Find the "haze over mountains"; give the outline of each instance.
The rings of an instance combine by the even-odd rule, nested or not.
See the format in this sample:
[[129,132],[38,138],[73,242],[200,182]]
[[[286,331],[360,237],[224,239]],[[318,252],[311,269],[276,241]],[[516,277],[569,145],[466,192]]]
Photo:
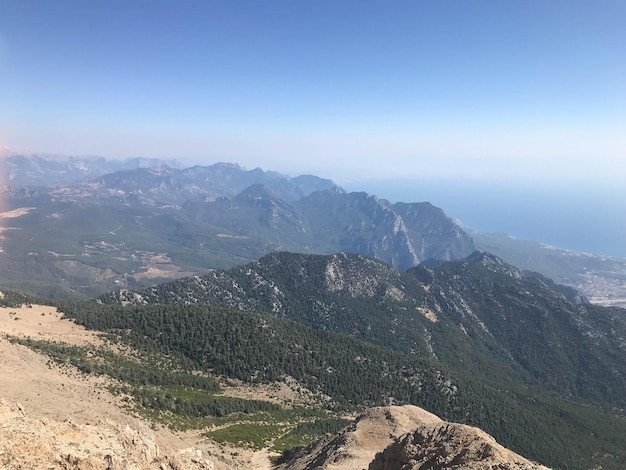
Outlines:
[[[10,185],[4,188],[8,220],[4,234],[4,256],[10,258],[15,255],[21,257],[10,262],[13,279],[19,278],[23,289],[50,296],[62,296],[64,291],[95,295],[118,285],[134,285],[142,279],[177,277],[178,273],[203,272],[215,268],[232,266],[257,259],[268,252],[283,250],[324,253],[347,251],[376,257],[401,269],[406,269],[427,258],[450,259],[466,256],[475,249],[472,239],[439,209],[425,203],[393,205],[374,196],[363,193],[346,193],[330,181],[312,176],[288,177],[259,169],[248,171],[230,163],[179,170],[164,165],[114,172],[71,185],[63,185],[60,181],[75,178],[74,173],[94,174],[88,160],[79,166],[72,160],[56,181],[53,173],[47,180],[52,187]],[[41,164],[24,166],[24,158],[8,159],[10,178],[20,181],[31,180],[35,185],[47,169]],[[49,275],[58,278],[57,287],[50,283]],[[48,283],[48,292],[37,289],[43,283]]]
[[378,258],[403,271],[429,258],[446,260],[462,258],[477,248],[489,250],[525,269],[535,270],[582,290],[589,298],[617,301],[625,296],[626,263],[620,259],[552,250],[501,237],[469,232],[429,203],[393,203],[362,192],[347,193],[331,181],[315,176],[289,177],[262,169],[246,170],[234,164],[217,164],[207,167],[174,168],[159,160],[133,159],[121,162],[95,158],[48,159],[38,156],[15,155],[4,159],[6,184],[2,189],[5,204],[1,277],[8,286],[51,297],[81,295],[92,297],[115,287],[148,285],[156,281],[252,261],[271,251],[292,251],[310,253],[354,252]]
[[455,176],[442,171],[438,177],[411,179],[359,179],[342,181],[342,187],[350,191],[363,190],[393,201],[420,201],[427,200],[474,229],[483,232],[507,233],[524,240],[536,240],[554,246],[576,251],[616,257],[626,257],[626,222],[623,216],[626,211],[626,188],[618,178],[608,178],[599,181],[584,177],[568,181],[559,181],[556,177],[560,174],[558,170],[547,174],[538,170],[534,178],[476,178]]

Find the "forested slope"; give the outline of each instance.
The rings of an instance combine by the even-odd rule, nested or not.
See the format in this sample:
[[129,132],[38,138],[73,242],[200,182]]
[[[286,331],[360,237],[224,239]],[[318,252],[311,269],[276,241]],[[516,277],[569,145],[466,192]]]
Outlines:
[[247,266],[182,280],[137,292],[122,291],[104,296],[100,301],[112,303],[74,309],[72,315],[90,327],[117,331],[135,342],[143,341],[165,350],[182,352],[201,367],[248,380],[282,380],[286,375],[294,377],[313,390],[329,397],[328,407],[396,402],[417,404],[448,419],[477,425],[514,450],[547,464],[565,468],[582,468],[606,454],[605,468],[623,466],[626,425],[623,414],[625,391],[624,353],[626,332],[624,310],[595,307],[538,275],[523,273],[490,254],[477,253],[464,260],[428,267],[423,265],[401,273],[379,261],[355,255],[320,256],[275,253]]

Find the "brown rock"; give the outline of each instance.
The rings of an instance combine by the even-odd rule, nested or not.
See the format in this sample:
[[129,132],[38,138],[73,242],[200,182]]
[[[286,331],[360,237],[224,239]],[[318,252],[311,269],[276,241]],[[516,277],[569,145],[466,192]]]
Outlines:
[[443,421],[435,415],[415,406],[406,405],[371,408],[360,414],[353,423],[335,436],[328,436],[295,453],[288,461],[277,468],[287,470],[311,470],[315,469],[350,470],[362,469],[377,470],[455,469],[474,470],[547,470],[542,466],[531,462],[498,444],[492,437],[477,428]]

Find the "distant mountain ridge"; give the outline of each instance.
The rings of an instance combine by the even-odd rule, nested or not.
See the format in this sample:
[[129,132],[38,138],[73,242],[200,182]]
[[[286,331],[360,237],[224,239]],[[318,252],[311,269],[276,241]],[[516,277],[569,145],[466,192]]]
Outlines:
[[2,162],[6,179],[3,183],[19,186],[34,186],[53,187],[58,185],[75,183],[100,176],[107,173],[140,168],[153,168],[165,165],[174,165],[174,161],[166,162],[158,159],[138,158],[133,158],[121,161],[111,160],[100,157],[88,157],[64,156],[53,158],[46,156],[34,155],[8,154]]
[[197,201],[213,201],[219,198],[232,198],[252,185],[263,185],[287,201],[293,201],[306,196],[313,191],[333,190],[342,191],[339,187],[329,180],[313,176],[301,176],[293,178],[274,172],[265,172],[259,168],[247,170],[235,164],[225,163],[218,163],[208,166],[195,166],[183,169],[177,169],[162,165],[158,167],[148,168],[138,168],[127,171],[119,171],[103,175],[90,183],[90,186],[110,191],[120,191],[129,195],[136,195],[146,200],[153,200],[159,203],[173,203],[177,204],[192,200]]
[[[224,163],[180,169],[162,164],[116,171],[85,180],[86,171],[70,172],[73,162],[66,162],[60,178],[83,177],[80,182],[58,185],[57,174],[51,171],[47,186],[5,186],[2,190],[8,215],[1,256],[10,260],[3,265],[12,265],[11,273],[0,271],[0,280],[9,288],[26,290],[43,296],[60,297],[76,294],[94,296],[118,286],[132,287],[158,279],[173,278],[253,261],[270,252],[283,250],[310,253],[354,252],[378,258],[404,270],[428,258],[453,259],[469,255],[475,248],[472,239],[441,210],[427,203],[395,204],[365,193],[348,193],[331,181],[311,175],[291,177],[259,169],[247,170],[237,165]],[[16,157],[10,164],[25,164],[21,176],[35,174],[31,181],[38,181],[40,174],[32,171],[34,163],[44,173],[48,171],[38,158],[24,159]],[[101,170],[103,161],[93,160]]]
[[2,244],[0,282],[8,288],[19,289],[47,297],[94,296],[116,287],[131,287],[253,261],[274,250],[329,254],[344,251],[375,257],[403,270],[427,259],[453,260],[469,255],[475,248],[493,252],[514,265],[541,273],[582,291],[591,301],[626,306],[626,260],[573,252],[493,234],[482,234],[463,227],[430,203],[393,203],[363,192],[347,193],[330,180],[310,175],[291,177],[257,168],[250,171],[230,162],[181,169],[162,160],[138,159],[117,162],[98,157],[54,157],[19,154],[3,151],[4,186],[0,188],[3,216]]

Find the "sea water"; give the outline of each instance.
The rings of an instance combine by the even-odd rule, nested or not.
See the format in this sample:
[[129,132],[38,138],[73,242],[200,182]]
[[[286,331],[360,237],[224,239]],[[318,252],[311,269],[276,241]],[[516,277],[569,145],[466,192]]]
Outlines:
[[366,191],[393,202],[420,202],[427,201],[443,209],[448,216],[458,219],[461,223],[477,231],[505,233],[520,239],[533,240],[565,249],[626,258],[626,186],[617,182],[602,182],[580,181],[566,182],[476,181],[423,179],[425,180],[370,180],[354,181],[342,186],[349,191]]

